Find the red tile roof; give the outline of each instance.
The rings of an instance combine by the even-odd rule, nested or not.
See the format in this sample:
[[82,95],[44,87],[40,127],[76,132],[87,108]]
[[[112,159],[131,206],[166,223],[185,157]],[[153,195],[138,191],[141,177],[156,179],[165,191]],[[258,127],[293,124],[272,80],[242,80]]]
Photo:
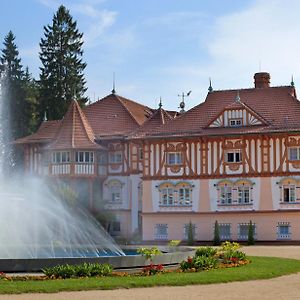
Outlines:
[[56,120],[54,121],[47,121],[42,123],[39,128],[36,132],[30,135],[16,140],[15,143],[16,144],[37,143],[46,143],[52,140],[55,136],[61,124],[61,120]]
[[92,128],[89,123],[81,109],[77,101],[72,101],[66,114],[61,122],[61,125],[55,137],[48,147],[50,149],[70,149],[74,148],[81,149],[86,149],[101,148],[101,146],[94,142],[95,138]]
[[94,131],[96,138],[102,137],[126,135],[137,129],[141,125],[153,114],[153,110],[148,107],[135,102],[115,94],[111,94],[88,106],[83,110]]
[[[293,87],[289,86],[284,86],[280,87],[258,88],[235,90],[214,91],[208,94],[206,100],[172,121],[165,125],[148,131],[147,136],[177,136],[190,135],[233,134],[257,132],[300,130],[300,102],[295,97],[295,91]],[[209,123],[223,110],[233,105],[236,98],[237,92],[239,92],[241,102],[258,116],[265,121],[267,125],[258,125],[235,128],[230,127],[224,128],[217,127],[213,128],[206,128]]]
[[147,120],[135,131],[128,137],[133,138],[139,138],[143,137],[150,129],[150,131],[160,126],[160,125],[164,125],[175,117],[175,116],[174,112],[172,117],[168,111],[166,111],[160,107],[159,109],[155,110],[151,117]]

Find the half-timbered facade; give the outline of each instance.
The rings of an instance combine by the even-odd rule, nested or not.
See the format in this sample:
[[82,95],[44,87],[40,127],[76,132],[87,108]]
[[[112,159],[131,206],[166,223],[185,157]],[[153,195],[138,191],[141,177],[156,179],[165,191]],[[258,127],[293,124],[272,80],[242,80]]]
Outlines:
[[163,110],[161,106],[155,110],[119,96],[114,93],[83,109],[74,101],[62,121],[45,121],[37,132],[16,142],[24,146],[26,171],[31,173],[67,180],[80,194],[89,208],[93,210],[113,210],[117,215],[111,230],[113,234],[129,237],[140,231],[144,240],[186,239],[188,222],[193,222],[195,238],[199,240],[212,240],[215,220],[220,224],[221,240],[246,240],[250,219],[255,226],[255,239],[260,240],[300,240],[300,133],[300,106],[293,83],[289,86],[271,87],[269,73],[256,73],[254,78],[255,88],[216,91],[210,90],[205,101],[185,113],[178,114]]

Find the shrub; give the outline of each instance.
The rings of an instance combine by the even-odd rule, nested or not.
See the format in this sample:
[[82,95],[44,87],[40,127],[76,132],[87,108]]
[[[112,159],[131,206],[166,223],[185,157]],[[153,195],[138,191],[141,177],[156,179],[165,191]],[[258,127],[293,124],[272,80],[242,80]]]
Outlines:
[[248,227],[248,237],[247,244],[249,245],[253,245],[255,244],[254,235],[254,224],[253,226],[251,219]]
[[213,257],[199,256],[195,256],[193,260],[194,267],[198,270],[207,270],[212,269],[217,267],[219,263],[218,259],[217,259]]
[[212,247],[200,247],[196,250],[195,255],[195,256],[199,256],[212,257],[217,254],[217,249]]
[[214,232],[213,245],[217,246],[221,244],[220,238],[219,225],[217,220],[215,221]]
[[191,269],[194,268],[193,258],[189,257],[188,256],[187,260],[182,261],[180,264],[180,268],[182,271],[186,271]]
[[88,263],[84,263],[80,265],[59,265],[54,267],[46,268],[42,270],[45,275],[50,278],[64,278],[62,279],[69,278],[83,277],[100,276],[105,276],[109,275],[112,271],[113,269],[111,265],[107,264],[100,264],[94,263],[96,264]]
[[148,260],[152,261],[153,256],[158,255],[162,253],[158,248],[159,247],[153,246],[155,247],[147,248],[142,247],[137,249],[137,253],[141,254],[143,256]]
[[232,243],[227,241],[223,243],[222,243],[221,247],[220,258],[222,258],[224,263],[233,263],[241,261],[246,260],[246,255],[244,252],[237,250],[240,249],[240,245],[238,243],[232,242]]

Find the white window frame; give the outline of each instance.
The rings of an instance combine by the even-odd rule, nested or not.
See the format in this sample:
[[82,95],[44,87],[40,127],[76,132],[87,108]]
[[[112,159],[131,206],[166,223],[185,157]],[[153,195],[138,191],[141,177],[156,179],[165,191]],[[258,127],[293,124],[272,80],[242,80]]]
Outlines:
[[167,240],[168,238],[168,224],[155,224],[155,231],[154,235],[156,240]]
[[[296,196],[296,186],[293,184],[289,184],[291,185],[284,185],[281,187],[282,191],[282,203],[293,203],[297,201]],[[285,197],[285,190],[288,190],[288,199],[286,202]]]
[[182,152],[167,152],[167,165],[182,165],[183,161],[183,157]]
[[114,152],[110,152],[109,155],[109,163],[116,164],[121,164],[123,159],[123,153],[120,151],[116,151]]
[[76,163],[93,164],[94,162],[94,152],[92,151],[76,151],[75,154],[75,161]]
[[288,148],[289,154],[289,160],[292,161],[299,161],[300,159],[300,147],[290,147]]
[[[248,239],[248,235],[249,227],[250,223],[239,223],[238,226],[238,240],[244,241]],[[257,224],[253,223],[252,224],[254,231],[254,239],[256,239],[257,232],[256,225]],[[241,234],[241,226],[247,226],[246,233],[247,234]]]
[[[68,151],[57,151],[52,153],[52,163],[55,164],[59,164],[70,163],[70,152]],[[65,156],[65,160],[64,158]]]
[[[225,152],[226,156],[226,162],[229,163],[241,163],[242,161],[242,150],[229,150]],[[229,154],[232,154],[233,155],[233,159],[232,160],[230,159],[229,161]]]
[[[219,223],[220,238],[222,241],[231,240],[231,223]],[[229,233],[224,233],[225,228],[228,229],[229,229]]]
[[175,205],[174,200],[174,188],[172,187],[166,187],[161,190],[161,200],[160,205],[165,206],[173,206]]
[[[280,240],[287,240],[291,239],[291,224],[288,222],[278,222],[277,229],[277,239]],[[284,228],[287,229],[287,232],[284,232],[280,230]]]
[[232,205],[232,186],[225,185],[220,187],[220,204],[223,205]]
[[249,204],[251,200],[251,188],[247,185],[241,185],[243,186],[238,186],[238,204]]
[[110,199],[111,203],[121,203],[122,201],[122,186],[117,184],[114,184],[110,186]]
[[178,206],[187,206],[191,205],[191,189],[188,187],[180,187],[178,190],[178,200],[177,202]]
[[243,125],[243,119],[241,118],[230,118],[228,123],[229,125],[229,127],[239,127]]

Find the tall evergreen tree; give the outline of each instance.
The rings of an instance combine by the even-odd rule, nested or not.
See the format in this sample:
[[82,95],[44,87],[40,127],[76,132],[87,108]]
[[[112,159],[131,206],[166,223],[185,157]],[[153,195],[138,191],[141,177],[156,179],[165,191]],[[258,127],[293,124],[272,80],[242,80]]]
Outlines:
[[49,119],[61,119],[64,115],[70,103],[74,98],[84,103],[88,100],[83,96],[86,90],[83,72],[86,66],[82,59],[83,52],[82,48],[83,42],[83,34],[78,31],[76,21],[73,21],[72,17],[67,9],[62,5],[53,17],[52,25],[48,25],[44,27],[44,38],[41,39],[40,46],[40,59],[42,63],[40,78],[40,104],[39,111],[41,120],[46,110]]
[[5,108],[4,112],[7,118],[9,118],[10,128],[10,132],[11,134],[10,139],[14,139],[23,136],[27,133],[28,116],[27,111],[26,92],[23,85],[24,73],[19,55],[18,49],[15,43],[15,37],[11,30],[7,35],[4,40],[4,46],[0,60],[2,65],[4,66],[3,70],[3,74],[5,85]]

